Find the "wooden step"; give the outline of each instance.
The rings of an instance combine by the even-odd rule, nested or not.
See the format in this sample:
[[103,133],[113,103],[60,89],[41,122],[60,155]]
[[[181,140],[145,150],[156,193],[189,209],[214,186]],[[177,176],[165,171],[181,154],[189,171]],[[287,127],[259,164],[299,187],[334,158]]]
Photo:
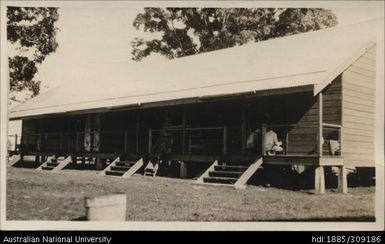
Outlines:
[[122,171],[108,170],[109,171],[105,171],[106,176],[107,175],[117,176],[121,176],[126,172]]
[[209,174],[210,177],[222,177],[239,178],[243,173],[244,172],[234,171],[210,171]]
[[214,167],[215,171],[232,171],[243,172],[247,170],[248,166],[225,165],[219,165]]
[[58,162],[57,158],[52,158],[51,161],[53,163],[57,163]]
[[45,170],[52,170],[57,166],[43,166],[42,169]]
[[215,183],[230,184],[234,184],[236,182],[238,178],[222,177],[206,177],[202,180],[206,183]]
[[120,171],[127,171],[132,167],[130,166],[111,166],[111,170]]
[[51,166],[55,167],[60,164],[57,162],[47,162],[47,166]]
[[247,167],[252,163],[248,162],[237,162],[221,161],[223,162],[219,162],[218,165],[220,166],[224,165],[227,166],[225,165],[232,166],[245,166]]
[[125,166],[125,167],[129,166],[129,167],[133,166],[136,162],[130,161],[118,161],[120,162],[116,162],[116,166]]
[[223,162],[230,164],[235,164],[248,166],[249,165],[256,159],[254,158],[258,158],[261,157],[256,155],[254,156],[251,155],[247,157],[243,156],[230,155],[226,155],[220,158],[218,163],[220,164]]

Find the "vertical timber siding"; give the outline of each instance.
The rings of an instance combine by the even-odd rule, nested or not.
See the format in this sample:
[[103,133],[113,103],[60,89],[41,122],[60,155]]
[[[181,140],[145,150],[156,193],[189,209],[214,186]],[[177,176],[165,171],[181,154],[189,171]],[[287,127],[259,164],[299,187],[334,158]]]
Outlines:
[[363,55],[351,65],[348,69],[344,71],[342,76],[343,84],[343,132],[342,151],[345,165],[364,166],[374,166],[374,137],[375,85],[376,49],[374,45]]

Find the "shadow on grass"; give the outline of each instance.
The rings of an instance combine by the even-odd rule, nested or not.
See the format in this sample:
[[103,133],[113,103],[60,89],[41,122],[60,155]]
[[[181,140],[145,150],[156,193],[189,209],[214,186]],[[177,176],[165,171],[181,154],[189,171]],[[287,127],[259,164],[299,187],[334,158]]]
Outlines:
[[[270,186],[288,190],[296,190],[309,191],[308,194],[313,194],[312,191],[314,188],[314,168],[309,167],[302,173],[300,174],[290,169],[291,166],[287,167],[283,167],[272,165],[268,165],[259,170],[249,179],[248,184],[267,187]],[[370,186],[375,186],[375,182],[374,178],[375,173],[374,168],[358,168],[357,171],[348,175],[348,181],[349,187]],[[338,176],[332,171],[332,167],[324,167],[325,171],[325,185],[326,189],[334,189],[338,187]]]
[[65,168],[67,171],[67,169],[72,170],[95,170],[96,172],[96,168],[95,164],[84,164],[70,163],[72,164],[68,164]]
[[338,217],[320,218],[322,217],[316,218],[296,219],[278,219],[270,220],[272,219],[266,220],[253,220],[251,221],[271,222],[375,222],[375,217],[373,216],[358,216],[354,217]]
[[87,220],[86,216],[82,216],[77,218],[71,219],[71,221],[87,221]]
[[[251,220],[247,222],[375,222],[375,217],[371,216],[358,216],[356,217],[342,217],[322,218],[316,218],[296,219],[271,219],[263,220],[265,219]],[[88,221],[85,215],[77,218],[71,219],[71,221]],[[195,222],[200,220],[194,220],[190,222]],[[239,222],[236,220],[234,221],[229,221],[232,222]]]
[[[33,169],[37,169],[44,162],[38,163],[34,161],[18,161],[11,166],[13,167],[18,168]],[[95,164],[69,164],[63,169],[78,170],[96,170]]]
[[17,168],[27,168],[29,169],[34,168],[34,169],[38,168],[41,164],[42,163],[38,163],[34,161],[19,161],[15,163],[11,166]]

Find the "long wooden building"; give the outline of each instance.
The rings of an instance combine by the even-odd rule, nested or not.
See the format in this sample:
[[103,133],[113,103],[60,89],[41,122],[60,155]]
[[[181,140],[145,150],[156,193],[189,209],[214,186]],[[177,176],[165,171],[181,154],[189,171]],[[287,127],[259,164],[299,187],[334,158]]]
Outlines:
[[[340,168],[339,179],[340,192],[347,192],[346,166],[374,167],[374,144],[376,49],[378,20],[279,38],[167,61],[160,65],[122,71],[122,76],[101,81],[89,80],[79,83],[63,81],[63,85],[52,89],[10,110],[10,120],[23,119],[21,155],[35,155],[43,163],[40,169],[59,169],[69,163],[88,158],[96,158],[96,166],[106,174],[124,176],[129,176],[146,166],[164,138],[168,137],[168,148],[161,156],[160,160],[180,163],[181,174],[186,175],[186,163],[190,172],[196,172],[197,182],[208,184],[231,184],[241,189],[261,165],[305,165],[315,168],[315,191],[322,194],[325,189],[324,166],[336,166]],[[265,136],[269,130],[274,130],[282,144],[282,152],[268,153],[266,149]],[[254,132],[253,146],[248,145],[251,132]],[[205,169],[199,173],[195,168],[206,165]],[[66,157],[62,164],[56,160],[61,156]]]

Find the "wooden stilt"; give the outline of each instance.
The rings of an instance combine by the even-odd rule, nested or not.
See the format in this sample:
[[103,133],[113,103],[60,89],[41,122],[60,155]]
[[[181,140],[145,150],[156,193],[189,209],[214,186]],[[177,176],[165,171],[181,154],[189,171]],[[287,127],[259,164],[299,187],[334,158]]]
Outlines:
[[104,167],[104,163],[102,159],[100,158],[96,158],[95,162],[96,166],[96,170],[102,170],[106,167]]
[[342,166],[340,168],[339,166],[338,181],[338,192],[345,194],[348,193],[347,175],[346,168],[347,167]]
[[180,161],[180,177],[183,178],[187,178],[188,173],[187,168],[187,163],[182,161],[181,163]]
[[319,166],[315,168],[315,194],[324,194],[325,192],[325,183],[324,168],[323,166]]

